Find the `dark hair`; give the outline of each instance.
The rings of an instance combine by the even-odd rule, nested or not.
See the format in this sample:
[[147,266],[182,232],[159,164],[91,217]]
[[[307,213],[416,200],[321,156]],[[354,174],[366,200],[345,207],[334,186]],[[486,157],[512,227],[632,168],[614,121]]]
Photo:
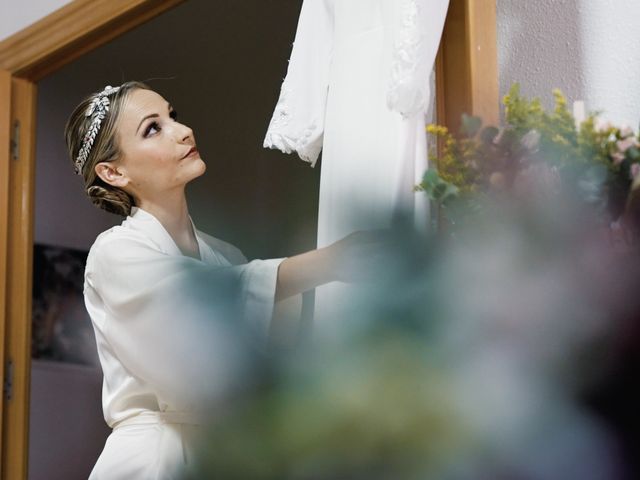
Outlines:
[[[83,166],[81,174],[84,180],[85,191],[94,205],[111,213],[124,216],[129,215],[134,204],[134,198],[123,190],[108,184],[98,177],[95,171],[95,166],[101,162],[111,162],[119,158],[120,152],[116,134],[116,124],[122,108],[131,92],[138,89],[152,90],[147,84],[137,81],[130,81],[122,84],[116,93],[109,95],[109,110],[101,124],[100,128],[87,159]],[[99,91],[86,97],[75,109],[67,121],[64,132],[67,148],[73,163],[76,159],[82,146],[82,140],[91,124],[92,118],[84,115],[93,100],[98,96]]]

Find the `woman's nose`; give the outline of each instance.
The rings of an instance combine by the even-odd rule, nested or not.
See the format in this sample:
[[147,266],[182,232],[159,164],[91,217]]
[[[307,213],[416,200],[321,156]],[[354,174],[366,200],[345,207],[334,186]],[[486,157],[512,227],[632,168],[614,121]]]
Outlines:
[[177,131],[177,135],[176,135],[181,141],[185,141],[189,139],[194,139],[193,132],[191,128],[183,124],[177,124],[178,126]]

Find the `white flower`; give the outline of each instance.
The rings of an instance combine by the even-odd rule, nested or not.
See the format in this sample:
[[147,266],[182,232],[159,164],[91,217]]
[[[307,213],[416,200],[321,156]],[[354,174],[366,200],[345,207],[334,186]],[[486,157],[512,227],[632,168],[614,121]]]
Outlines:
[[521,142],[523,146],[527,149],[531,151],[535,151],[538,147],[541,135],[537,130],[533,129],[528,132],[527,134],[522,137]]
[[625,138],[630,137],[634,135],[634,131],[633,130],[630,126],[626,125],[625,125],[620,128],[620,134],[621,138]]
[[599,117],[598,116],[595,120],[594,125],[595,130],[602,133],[610,130],[614,127],[613,126],[610,121],[606,121]]

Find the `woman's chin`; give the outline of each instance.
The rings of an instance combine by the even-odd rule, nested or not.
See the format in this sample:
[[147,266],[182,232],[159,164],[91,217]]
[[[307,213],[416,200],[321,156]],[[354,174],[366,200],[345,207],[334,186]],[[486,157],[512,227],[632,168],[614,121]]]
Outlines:
[[196,178],[202,175],[206,172],[206,168],[207,168],[206,164],[203,160],[199,158],[195,162],[193,166],[193,178]]
[[200,175],[204,174],[206,172],[207,166],[205,162],[201,159],[200,158],[201,167],[201,171]]
[[185,185],[195,179],[201,176],[205,173],[207,167],[203,160],[199,158],[191,160],[188,164],[183,163],[181,167],[181,171],[179,175],[181,178],[181,182]]

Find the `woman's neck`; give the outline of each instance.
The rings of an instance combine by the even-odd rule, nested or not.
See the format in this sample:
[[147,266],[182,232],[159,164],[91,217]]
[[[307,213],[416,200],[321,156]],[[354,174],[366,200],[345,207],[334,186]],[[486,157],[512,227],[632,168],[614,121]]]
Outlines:
[[157,218],[173,239],[176,244],[185,255],[199,258],[198,244],[190,220],[186,198],[183,190],[174,194],[166,193],[161,198],[147,199],[141,199],[136,203],[138,207],[148,212]]

